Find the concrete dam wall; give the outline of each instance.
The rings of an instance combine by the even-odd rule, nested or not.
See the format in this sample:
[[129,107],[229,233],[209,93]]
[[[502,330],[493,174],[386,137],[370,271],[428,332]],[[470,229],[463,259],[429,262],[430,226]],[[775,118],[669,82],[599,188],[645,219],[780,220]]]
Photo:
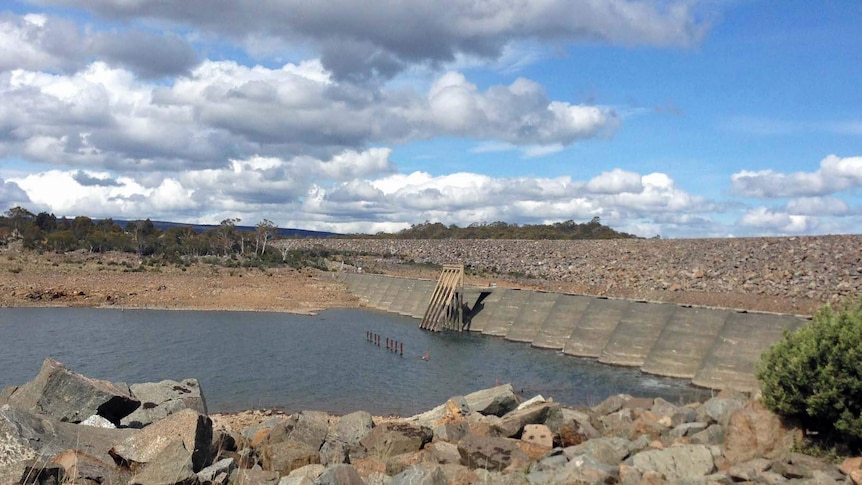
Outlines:
[[[538,348],[559,351],[572,356],[593,358],[610,365],[638,367],[644,372],[656,375],[688,379],[695,385],[715,389],[732,388],[747,391],[756,391],[760,387],[754,376],[755,367],[761,353],[781,338],[785,330],[794,330],[807,323],[807,319],[800,316],[684,306],[674,304],[637,301],[505,288],[495,288],[480,301],[478,289],[464,288],[465,304],[472,309],[468,330],[526,343]],[[343,272],[342,277],[350,292],[362,299],[368,307],[422,319],[436,285],[435,281]]]

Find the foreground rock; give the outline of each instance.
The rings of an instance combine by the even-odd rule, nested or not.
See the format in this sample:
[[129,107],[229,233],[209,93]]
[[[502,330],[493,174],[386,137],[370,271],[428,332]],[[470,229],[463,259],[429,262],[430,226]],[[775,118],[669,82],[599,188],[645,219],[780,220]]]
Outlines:
[[756,402],[728,392],[703,403],[676,405],[662,399],[637,398],[626,395],[612,396],[592,408],[570,409],[539,396],[521,403],[509,384],[453,398],[427,412],[408,418],[374,419],[362,410],[342,417],[307,410],[291,415],[262,415],[258,423],[243,429],[214,428],[212,419],[192,408],[182,409],[139,429],[105,429],[75,424],[5,405],[0,410],[0,483],[185,485],[238,484],[308,485],[321,484],[534,484],[631,484],[784,483],[805,484],[862,483],[862,457],[846,460],[840,467],[794,451],[802,438],[802,431],[788,426]]
[[156,383],[131,384],[130,389],[131,394],[141,402],[141,406],[133,412],[122,419],[121,424],[126,427],[141,428],[175,413],[185,409],[191,409],[201,414],[207,415],[206,402],[201,392],[199,382],[195,379],[186,379],[180,382],[167,380]]
[[50,416],[65,422],[79,423],[94,415],[98,415],[115,424],[139,407],[140,401],[131,396],[129,389],[107,381],[87,377],[70,370],[54,359],[46,358],[37,377],[23,386],[6,388],[0,395],[0,405],[8,404],[14,407]]

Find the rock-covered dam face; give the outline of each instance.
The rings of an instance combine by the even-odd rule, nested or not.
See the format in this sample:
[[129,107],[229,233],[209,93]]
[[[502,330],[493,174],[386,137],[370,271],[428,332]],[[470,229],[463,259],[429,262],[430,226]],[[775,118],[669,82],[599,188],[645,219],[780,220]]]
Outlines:
[[[464,287],[465,304],[472,309],[468,330],[580,357],[596,358],[600,362],[612,365],[639,367],[644,373],[688,379],[695,385],[715,389],[731,388],[746,391],[755,391],[760,387],[753,373],[761,353],[781,338],[785,330],[795,330],[809,321],[805,318],[793,315],[751,312],[660,303],[505,288],[494,288],[480,300],[480,290]],[[355,273],[341,273],[349,291],[364,301],[368,307],[422,319],[435,286],[435,281]]]

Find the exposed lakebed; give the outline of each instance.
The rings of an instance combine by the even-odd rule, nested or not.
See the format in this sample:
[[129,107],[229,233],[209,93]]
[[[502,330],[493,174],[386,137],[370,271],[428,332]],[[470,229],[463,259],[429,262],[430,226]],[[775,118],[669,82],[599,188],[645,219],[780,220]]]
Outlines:
[[[595,404],[612,394],[621,393],[665,398],[676,403],[704,397],[709,391],[694,389],[686,381],[645,375],[636,369],[609,367],[588,359],[581,359],[487,336],[451,332],[435,333],[419,330],[417,320],[386,313],[351,309],[326,310],[315,317],[282,313],[95,309],[85,308],[0,308],[0,386],[24,384],[37,374],[44,357],[53,357],[73,370],[89,376],[129,383],[199,378],[210,412],[226,412],[252,408],[317,409],[340,414],[362,409],[375,414],[409,415],[426,410],[450,397],[508,382],[527,397],[540,393],[568,405]],[[386,350],[385,339],[399,341],[399,353]],[[368,332],[380,335],[381,347],[366,340]],[[427,353],[429,360],[419,359]]]

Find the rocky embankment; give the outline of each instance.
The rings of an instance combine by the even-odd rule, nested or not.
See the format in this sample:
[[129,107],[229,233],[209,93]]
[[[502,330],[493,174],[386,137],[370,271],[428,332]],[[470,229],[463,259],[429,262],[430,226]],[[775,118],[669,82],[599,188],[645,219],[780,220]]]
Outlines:
[[862,235],[799,237],[655,240],[535,241],[500,240],[397,240],[319,239],[282,242],[297,247],[329,249],[357,253],[357,264],[368,270],[386,272],[415,271],[415,266],[402,263],[464,263],[475,276],[472,281],[481,284],[493,280],[512,280],[519,284],[556,291],[787,313],[810,314],[819,306],[862,294]]
[[680,405],[661,400],[615,395],[594,407],[571,409],[539,396],[521,403],[509,384],[456,397],[422,414],[408,418],[375,418],[362,410],[340,417],[310,410],[292,414],[250,412],[240,416],[208,416],[202,391],[195,379],[126,385],[84,377],[47,358],[37,378],[25,385],[4,389],[0,397],[0,484],[100,484],[183,485],[206,484],[350,485],[375,484],[611,484],[791,483],[804,484],[862,483],[862,457],[850,458],[838,465],[792,451],[804,434],[741,395],[721,394],[705,402]]

